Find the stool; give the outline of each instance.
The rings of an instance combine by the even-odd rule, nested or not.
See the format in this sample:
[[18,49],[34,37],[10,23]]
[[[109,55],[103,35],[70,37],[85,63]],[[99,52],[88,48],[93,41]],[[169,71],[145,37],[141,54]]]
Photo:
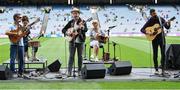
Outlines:
[[[102,48],[103,52],[102,50],[102,55],[104,55],[104,47],[101,43],[99,46],[99,48]],[[91,48],[93,48],[93,46],[90,46],[89,51],[89,59],[90,61],[91,52]]]

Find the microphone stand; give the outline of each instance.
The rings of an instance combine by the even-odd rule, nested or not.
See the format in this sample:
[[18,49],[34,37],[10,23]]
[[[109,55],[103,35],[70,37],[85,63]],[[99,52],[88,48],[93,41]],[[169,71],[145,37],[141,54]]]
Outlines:
[[116,50],[115,52],[116,48],[117,43],[116,43],[112,41],[114,51],[114,55],[113,59],[114,61],[118,61],[116,58],[116,52],[115,54]]
[[108,31],[108,37],[109,35],[108,42],[108,51],[109,53],[109,49],[110,39],[110,28],[106,31]]
[[115,27],[117,26],[112,26],[110,27],[109,27],[107,31],[108,33],[109,38],[108,39],[108,53],[109,51],[110,39],[110,30],[114,28]]
[[[167,73],[165,73],[166,61],[165,59],[166,55],[165,51],[166,49],[165,50],[166,46],[165,35],[165,33],[163,29],[164,24],[162,24],[161,18],[158,16],[160,24],[162,31],[162,36],[161,34],[162,42],[162,48],[164,52],[162,52],[164,55],[164,59],[161,64],[162,68],[162,77],[169,77],[171,76]],[[163,57],[162,55],[161,58]]]

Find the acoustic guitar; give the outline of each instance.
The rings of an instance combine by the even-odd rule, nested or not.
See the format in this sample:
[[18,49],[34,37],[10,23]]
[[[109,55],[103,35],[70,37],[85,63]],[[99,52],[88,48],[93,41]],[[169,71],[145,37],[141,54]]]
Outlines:
[[[148,34],[145,34],[147,39],[150,41],[154,40],[158,34],[160,34],[162,31],[160,24],[153,24],[155,25],[145,28],[145,32]],[[161,25],[163,26],[167,23],[174,20],[175,19],[177,18],[173,17],[171,19]]]
[[[72,27],[68,29],[67,32],[68,35],[66,36],[66,40],[70,42],[78,35],[78,31]],[[93,19],[91,18],[90,18],[85,21],[84,22],[82,21],[78,24],[80,25],[78,26],[83,25],[87,22],[89,22]]]
[[28,28],[35,24],[36,23],[40,21],[40,18],[37,18],[35,21],[28,25],[24,28],[23,27],[19,27],[15,30],[10,31],[10,32],[15,34],[11,35],[8,35],[6,32],[6,36],[7,34],[11,42],[16,43],[23,37],[28,34],[26,33],[31,29],[26,29]]

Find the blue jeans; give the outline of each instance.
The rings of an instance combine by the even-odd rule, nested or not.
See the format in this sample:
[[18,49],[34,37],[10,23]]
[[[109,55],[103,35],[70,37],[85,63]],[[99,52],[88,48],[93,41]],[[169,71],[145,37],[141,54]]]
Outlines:
[[24,67],[24,46],[11,45],[10,48],[10,67],[11,71],[15,72],[15,60],[18,56],[18,61],[17,59],[18,63],[18,73],[21,74],[23,73]]

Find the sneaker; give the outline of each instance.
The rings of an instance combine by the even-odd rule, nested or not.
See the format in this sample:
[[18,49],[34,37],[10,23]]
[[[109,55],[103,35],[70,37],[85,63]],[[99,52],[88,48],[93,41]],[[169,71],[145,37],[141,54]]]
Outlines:
[[25,57],[25,62],[27,62],[28,61],[28,57]]
[[95,62],[98,62],[99,61],[97,57],[95,58]]
[[154,73],[155,75],[159,75],[159,71],[155,71]]
[[17,77],[22,78],[23,76],[23,74],[17,74]]
[[94,59],[94,55],[91,55],[91,59]]

